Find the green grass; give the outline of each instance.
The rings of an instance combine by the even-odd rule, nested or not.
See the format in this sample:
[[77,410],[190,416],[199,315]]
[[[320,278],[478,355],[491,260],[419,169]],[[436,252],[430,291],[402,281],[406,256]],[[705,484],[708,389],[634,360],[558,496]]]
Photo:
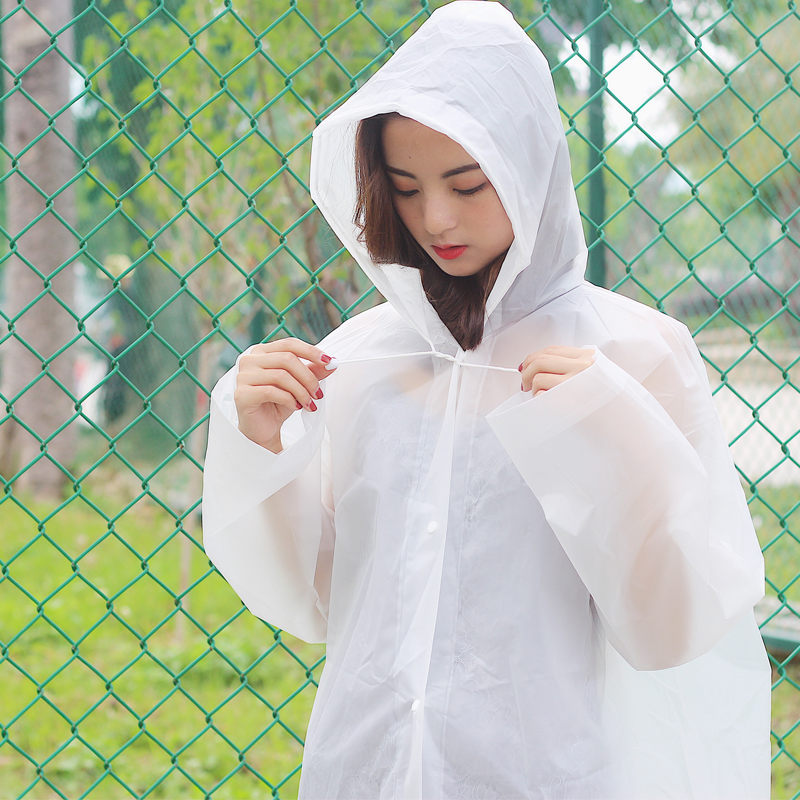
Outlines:
[[28,503],[33,516],[8,499],[0,505],[0,559],[8,569],[0,583],[0,642],[7,646],[0,656],[0,734],[0,797],[67,798],[179,797],[264,798],[279,784],[278,797],[293,798],[297,793],[302,746],[286,728],[303,738],[315,688],[306,675],[306,664],[319,676],[322,648],[279,635],[247,612],[198,547],[192,544],[190,572],[194,587],[187,593],[189,618],[176,608],[174,595],[180,592],[180,538],[174,517],[151,501],[141,501],[121,516],[110,534],[105,519],[79,497],[39,527],[36,521],[51,510]]
[[772,741],[772,800],[789,800],[800,796],[800,767],[796,761],[800,761],[800,734],[795,729],[800,723],[800,664],[793,663],[799,659],[791,659],[784,665],[773,664],[772,723],[773,734]]
[[796,609],[800,614],[800,487],[796,486],[779,487],[760,487],[755,495],[749,494],[751,512],[764,553],[767,579],[767,593],[787,598],[790,602],[797,603]]
[[[764,553],[767,581],[766,594],[780,596],[800,614],[800,489],[796,486],[781,487],[759,487],[755,494],[749,493],[750,508]],[[797,729],[800,724],[800,654],[779,661],[773,658],[772,735],[772,800],[785,800],[800,797],[800,733]]]
[[[0,559],[7,567],[0,585],[0,641],[8,648],[0,653],[0,735],[0,797],[109,799],[136,796],[158,798],[264,798],[276,787],[280,798],[296,797],[302,746],[284,726],[303,738],[315,688],[306,675],[307,664],[318,679],[323,650],[274,632],[247,612],[225,582],[211,568],[200,548],[192,543],[187,616],[177,609],[174,595],[180,593],[180,537],[174,516],[149,499],[141,500],[120,516],[110,533],[106,519],[79,496],[52,517],[50,508],[30,502],[26,511],[9,498],[0,504]],[[796,487],[760,489],[750,502],[767,562],[768,592],[800,604],[800,493]],[[774,739],[773,796],[776,800],[800,796],[800,732],[800,667],[791,659],[774,670],[773,727],[782,740]],[[113,518],[126,504],[107,483],[102,512]]]

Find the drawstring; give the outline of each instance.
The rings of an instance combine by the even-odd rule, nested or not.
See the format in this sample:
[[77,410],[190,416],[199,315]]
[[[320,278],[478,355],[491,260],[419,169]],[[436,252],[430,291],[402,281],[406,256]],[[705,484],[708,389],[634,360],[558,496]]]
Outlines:
[[518,374],[518,369],[462,361],[453,356],[434,350],[417,352],[389,354],[388,355],[347,359],[338,359],[334,358],[325,368],[331,370],[342,364],[347,364],[368,362],[375,361],[382,361],[390,359],[423,356],[433,356],[458,364],[463,367],[477,368]]

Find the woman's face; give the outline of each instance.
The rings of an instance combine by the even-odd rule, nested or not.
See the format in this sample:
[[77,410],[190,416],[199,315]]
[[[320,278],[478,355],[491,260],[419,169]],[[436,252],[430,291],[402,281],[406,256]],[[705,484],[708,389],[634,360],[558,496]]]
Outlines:
[[389,177],[392,184],[395,209],[411,235],[443,271],[454,276],[466,276],[476,274],[507,250],[514,238],[511,223],[495,190],[477,164],[461,146],[445,135],[431,129],[414,120],[397,116],[387,121],[383,131],[383,149]]

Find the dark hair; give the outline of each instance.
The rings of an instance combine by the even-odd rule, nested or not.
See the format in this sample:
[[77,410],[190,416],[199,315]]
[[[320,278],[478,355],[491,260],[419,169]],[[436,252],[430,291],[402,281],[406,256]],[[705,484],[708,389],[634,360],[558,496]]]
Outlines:
[[355,173],[358,195],[353,221],[360,229],[359,240],[364,244],[373,260],[379,264],[398,264],[420,270],[423,289],[437,314],[464,350],[475,349],[482,342],[486,300],[501,268],[506,251],[475,275],[461,277],[449,275],[440,269],[405,227],[394,207],[392,184],[387,174],[382,139],[383,128],[388,120],[399,115],[392,113],[378,115],[360,121],[357,131],[355,149]]

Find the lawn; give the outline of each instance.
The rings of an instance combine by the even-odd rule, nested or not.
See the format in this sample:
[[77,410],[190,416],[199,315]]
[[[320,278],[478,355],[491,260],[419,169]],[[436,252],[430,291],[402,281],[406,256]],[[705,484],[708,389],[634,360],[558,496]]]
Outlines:
[[[190,570],[193,587],[187,594],[190,619],[177,610],[174,595],[180,591],[180,546],[173,517],[151,501],[139,503],[122,515],[110,534],[105,520],[79,498],[49,519],[39,532],[36,520],[9,499],[0,506],[0,559],[7,564],[7,579],[0,581],[0,641],[8,646],[0,660],[0,723],[8,740],[0,743],[0,796],[38,798],[87,796],[105,800],[134,796],[158,798],[202,797],[213,792],[215,798],[264,798],[277,786],[277,797],[296,798],[302,747],[296,737],[304,736],[315,688],[306,674],[318,679],[323,649],[280,635],[248,613],[198,547],[192,546]],[[47,510],[32,505],[33,514],[43,516]]]
[[760,488],[755,496],[750,495],[750,509],[764,553],[767,579],[767,593],[781,596],[797,603],[797,610],[800,614],[800,486],[787,486],[779,488],[770,487]]
[[[772,800],[789,800],[800,796],[800,768],[795,760],[800,760],[800,738],[794,729],[800,722],[800,664],[790,662],[785,665],[773,665],[772,720],[773,737],[772,794]],[[775,733],[779,734],[786,750],[781,751]]]
[[[755,496],[750,495],[750,510],[764,551],[767,581],[767,593],[782,598],[800,615],[800,509],[800,491],[796,485],[778,488],[770,487],[760,489]],[[773,738],[773,800],[786,800],[800,796],[800,733],[797,729],[800,724],[800,653],[798,657],[782,656],[780,662],[773,657],[773,691],[772,716]]]
[[[174,516],[147,497],[131,507],[111,525],[79,496],[40,525],[51,510],[32,503],[27,511],[8,498],[0,506],[0,559],[7,565],[0,583],[0,640],[6,647],[0,658],[0,735],[0,797],[113,799],[133,796],[159,798],[231,798],[296,797],[304,735],[324,650],[277,633],[248,613],[195,544],[186,565],[190,587],[177,609],[175,595],[181,592],[181,549]],[[760,490],[750,503],[767,562],[768,592],[800,602],[800,513],[797,487]],[[785,748],[773,764],[773,798],[795,798],[800,792],[800,769],[786,752],[800,758],[800,736],[794,729],[800,720],[800,667],[788,661],[774,669],[773,725]]]

